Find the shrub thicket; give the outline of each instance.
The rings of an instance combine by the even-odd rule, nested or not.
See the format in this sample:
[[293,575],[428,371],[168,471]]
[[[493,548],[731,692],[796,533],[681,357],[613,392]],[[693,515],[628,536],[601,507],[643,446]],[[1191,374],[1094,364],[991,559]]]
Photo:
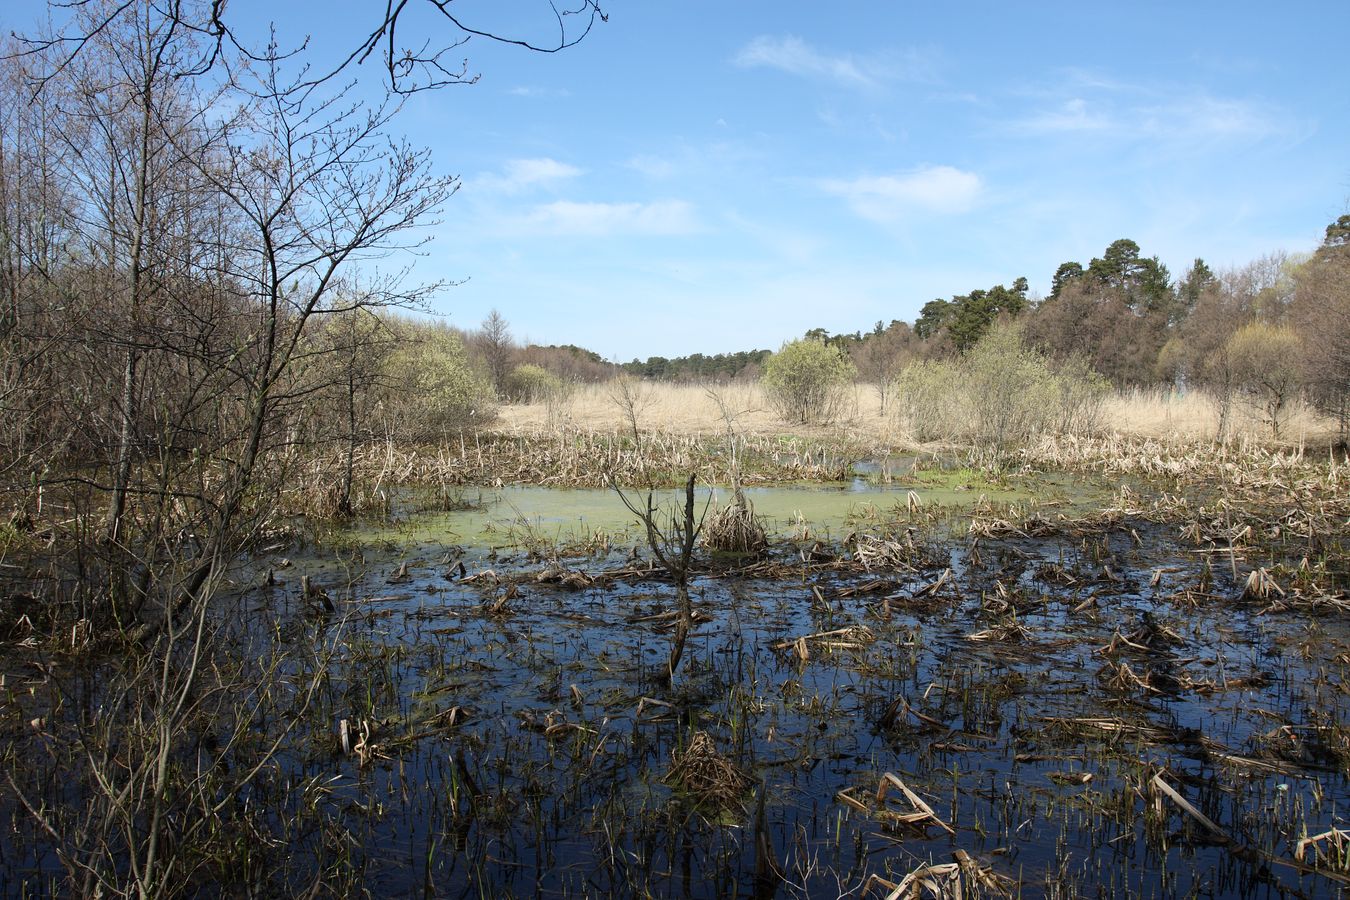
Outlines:
[[1026,345],[1019,326],[1007,325],[994,328],[962,357],[944,361],[920,361],[907,366],[898,377],[896,388],[897,406],[912,435],[919,440],[967,440],[984,447],[999,449],[1022,444],[1043,433],[1085,433],[1097,429],[1102,405],[1110,385],[1083,360],[1073,357],[1058,363]]

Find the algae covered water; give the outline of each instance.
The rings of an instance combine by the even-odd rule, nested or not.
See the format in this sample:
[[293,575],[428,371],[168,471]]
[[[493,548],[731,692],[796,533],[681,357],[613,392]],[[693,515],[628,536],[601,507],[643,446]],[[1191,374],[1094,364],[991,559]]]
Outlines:
[[[851,529],[883,519],[897,509],[916,504],[932,508],[959,509],[981,503],[1033,505],[1044,509],[1079,510],[1108,499],[1114,486],[1097,478],[1089,480],[1060,475],[1040,475],[1033,481],[994,481],[967,470],[933,471],[891,478],[892,463],[869,462],[858,465],[856,477],[841,483],[744,487],[743,493],[770,534],[782,537],[810,533],[821,537],[842,536]],[[474,548],[521,546],[534,542],[562,546],[593,541],[597,534],[624,537],[634,534],[636,521],[615,490],[595,488],[556,488],[527,485],[460,488],[452,498],[436,500],[451,510],[427,511],[428,503],[413,492],[402,498],[393,512],[393,522],[361,527],[354,533],[359,540],[386,541],[411,545],[436,542]],[[699,512],[730,502],[732,493],[727,486],[699,487],[695,500]],[[656,491],[656,504],[671,505],[678,500],[675,490]]]

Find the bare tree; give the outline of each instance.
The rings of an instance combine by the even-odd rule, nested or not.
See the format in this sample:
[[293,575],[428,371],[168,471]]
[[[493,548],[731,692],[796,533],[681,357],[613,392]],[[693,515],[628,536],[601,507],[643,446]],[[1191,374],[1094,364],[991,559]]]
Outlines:
[[426,223],[456,188],[455,179],[432,175],[428,153],[386,139],[382,132],[398,107],[390,102],[373,109],[311,92],[296,92],[284,73],[285,58],[277,54],[260,64],[246,95],[254,99],[238,115],[220,124],[215,138],[224,151],[201,160],[198,169],[240,219],[240,246],[224,260],[224,277],[243,290],[254,338],[230,365],[235,401],[215,457],[227,463],[210,493],[189,498],[204,518],[198,532],[210,536],[197,556],[200,565],[185,588],[190,595],[237,543],[241,515],[263,458],[286,447],[284,420],[302,410],[310,387],[293,381],[293,368],[305,351],[303,339],[311,319],[373,305],[419,305],[438,284],[402,288],[401,272],[357,293],[340,293],[342,270],[359,262],[377,260],[422,242],[407,237],[409,230]]
[[888,328],[866,335],[862,341],[854,344],[850,349],[850,356],[860,380],[870,383],[877,392],[880,408],[880,415],[885,416],[892,389],[896,379],[913,352],[914,337],[909,326],[903,322],[895,322]]
[[354,513],[353,492],[357,448],[370,432],[368,423],[382,393],[386,362],[397,343],[393,331],[369,306],[358,307],[327,317],[310,343],[310,352],[317,360],[318,393],[327,394],[331,404],[311,417],[323,416],[325,421],[316,422],[316,431],[321,435],[334,434],[341,449],[342,460],[339,475],[322,507],[344,517]]
[[[448,56],[474,38],[544,53],[555,53],[576,45],[588,35],[597,22],[608,21],[597,0],[578,0],[573,7],[541,2],[539,36],[516,35],[490,23],[466,17],[448,0],[399,0],[371,5],[368,23],[341,44],[345,48],[338,59],[296,81],[295,88],[307,90],[373,60],[381,66],[387,88],[394,93],[407,94],[478,81],[465,59],[455,60]],[[229,67],[241,59],[264,60],[270,53],[254,51],[249,37],[242,35],[224,0],[175,0],[160,7],[161,18],[181,33],[195,37],[200,50],[185,74],[202,75],[219,66]],[[108,31],[116,30],[127,18],[136,16],[137,0],[69,0],[60,6],[89,14],[77,17],[56,34],[26,40],[26,53],[55,53],[63,64],[73,61]],[[298,55],[306,49],[308,41],[291,48],[285,55]],[[413,42],[405,42],[402,35],[410,31],[416,36]]]
[[[196,36],[170,13],[144,0],[81,6],[82,13],[110,12],[74,59],[54,60],[34,101],[64,116],[59,145],[39,148],[63,162],[56,172],[69,230],[70,258],[49,259],[36,240],[7,238],[5,337],[35,330],[39,311],[55,323],[44,327],[61,378],[35,382],[32,339],[4,357],[6,407],[33,396],[33,385],[54,385],[77,423],[77,438],[24,465],[39,488],[61,489],[84,509],[103,500],[112,546],[102,552],[87,532],[72,531],[47,579],[33,590],[81,599],[74,633],[118,631],[139,648],[105,698],[118,704],[110,719],[77,717],[75,744],[84,756],[71,777],[83,780],[80,822],[57,829],[41,801],[29,807],[71,871],[75,893],[173,893],[190,877],[173,858],[171,831],[188,838],[221,809],[173,790],[196,777],[177,768],[208,699],[233,688],[217,679],[212,619],[226,567],[271,517],[313,400],[336,376],[313,364],[326,350],[313,334],[324,317],[390,305],[419,305],[436,285],[404,287],[402,270],[380,275],[376,263],[421,243],[415,232],[454,190],[455,180],[432,174],[428,154],[384,137],[396,102],[369,108],[316,88],[299,91],[281,53],[234,67],[235,81],[206,90],[190,73]],[[5,222],[25,221],[42,194],[6,159],[0,167]],[[361,289],[344,273],[362,262]],[[252,767],[236,773],[241,785],[258,773]],[[29,300],[39,282],[47,294]]]
[[708,508],[706,503],[701,516],[695,516],[695,474],[689,474],[683,489],[683,503],[680,509],[666,509],[655,501],[656,487],[646,467],[639,422],[643,409],[651,401],[636,379],[625,375],[611,382],[610,396],[630,430],[639,467],[646,484],[640,495],[630,496],[611,475],[610,486],[633,515],[641,522],[647,543],[657,561],[673,581],[676,592],[676,627],[667,664],[666,679],[671,680],[677,672],[693,622],[693,607],[688,588],[693,568],[693,554]]
[[512,369],[516,347],[509,330],[509,324],[495,308],[483,321],[478,332],[473,337],[472,344],[482,359],[492,381],[493,387],[499,397],[504,394],[507,378]]
[[[1297,272],[1297,285],[1290,318],[1302,337],[1302,358],[1304,379],[1316,404],[1337,419],[1340,442],[1345,443],[1350,436],[1350,245],[1334,224],[1328,231],[1328,239],[1309,262]],[[1348,220],[1344,216],[1337,224]]]
[[169,273],[168,248],[176,228],[191,217],[169,207],[189,195],[180,189],[183,164],[177,149],[186,142],[181,130],[190,126],[191,112],[184,107],[184,92],[175,77],[189,64],[184,57],[192,53],[192,42],[180,24],[160,15],[148,3],[128,2],[121,11],[124,20],[116,27],[98,28],[109,6],[92,3],[77,9],[78,27],[97,29],[98,45],[65,69],[67,93],[73,99],[78,126],[61,131],[71,179],[91,201],[83,211],[83,237],[92,257],[102,261],[111,277],[110,291],[115,319],[109,342],[121,358],[120,389],[115,405],[117,435],[106,521],[107,536],[114,544],[121,539],[135,450],[143,364],[156,316],[153,307],[162,300]]
[[[32,494],[35,478],[47,459],[62,454],[73,433],[71,417],[62,414],[58,347],[73,326],[72,317],[55,317],[51,310],[74,306],[61,298],[69,292],[61,277],[68,266],[72,235],[70,210],[73,204],[60,173],[58,136],[68,125],[60,105],[26,96],[31,74],[26,60],[11,56],[0,61],[0,499],[12,493]],[[27,500],[14,497],[10,508],[23,509]]]

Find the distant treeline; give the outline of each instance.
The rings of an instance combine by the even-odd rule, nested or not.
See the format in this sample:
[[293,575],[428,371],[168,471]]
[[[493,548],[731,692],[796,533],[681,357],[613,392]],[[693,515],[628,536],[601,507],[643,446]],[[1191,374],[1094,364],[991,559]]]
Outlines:
[[731,353],[721,353],[709,356],[699,353],[673,358],[657,356],[649,357],[645,362],[636,359],[621,365],[622,370],[632,375],[646,379],[668,381],[716,381],[757,378],[764,361],[773,353],[768,350],[751,350]]
[[[1175,280],[1157,256],[1144,256],[1135,240],[1119,238],[1086,264],[1068,260],[1056,269],[1047,298],[1032,294],[1026,277],[924,304],[913,324],[897,319],[876,322],[870,330],[833,334],[819,327],[800,338],[836,348],[850,362],[858,380],[877,386],[884,410],[902,372],[912,364],[963,359],[999,322],[1017,322],[1025,345],[1055,365],[1094,374],[1117,388],[1201,388],[1218,398],[1224,410],[1237,395],[1266,396],[1273,429],[1290,400],[1302,396],[1347,425],[1350,408],[1350,214],[1328,225],[1323,243],[1310,255],[1274,253],[1232,270],[1216,271],[1199,257]],[[615,365],[580,347],[519,347],[511,339],[504,320],[494,312],[479,331],[464,335],[467,348],[492,375],[499,396],[508,399],[538,396],[545,375],[567,383],[606,380],[620,371],[643,379],[675,382],[758,380],[775,353],[764,349],[670,358],[656,356]]]

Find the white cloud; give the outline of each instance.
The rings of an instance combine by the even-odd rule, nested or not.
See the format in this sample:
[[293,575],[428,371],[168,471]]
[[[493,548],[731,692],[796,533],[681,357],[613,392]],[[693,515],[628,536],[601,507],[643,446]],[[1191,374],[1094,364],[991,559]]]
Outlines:
[[950,215],[966,212],[974,206],[982,191],[982,182],[978,175],[948,166],[930,166],[901,175],[869,176],[849,180],[829,179],[820,182],[820,187],[828,193],[843,197],[857,214],[868,219],[884,223],[898,221],[918,212]]
[[821,78],[854,87],[873,87],[877,85],[879,73],[873,67],[850,56],[828,56],[817,51],[800,38],[793,36],[773,37],[765,35],[755,38],[733,58],[736,65],[747,68],[767,67],[810,78]]
[[539,206],[517,221],[513,230],[570,236],[643,235],[674,235],[695,232],[698,226],[693,206],[685,201],[671,200],[648,203],[629,202],[621,203],[559,201]]
[[474,179],[472,184],[481,189],[511,194],[537,187],[545,186],[573,178],[582,174],[582,170],[574,166],[546,157],[540,158],[511,160],[507,162],[501,174],[484,174]]

